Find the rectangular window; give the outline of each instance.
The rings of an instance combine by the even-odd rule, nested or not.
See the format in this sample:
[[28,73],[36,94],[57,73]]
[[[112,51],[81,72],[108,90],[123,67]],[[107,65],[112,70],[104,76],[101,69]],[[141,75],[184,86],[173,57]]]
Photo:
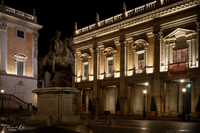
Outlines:
[[189,60],[189,49],[187,48],[184,49],[174,50],[174,63],[183,62],[188,62]]
[[17,37],[24,38],[24,32],[19,30],[17,30]]
[[138,54],[138,69],[140,69],[144,68],[144,53],[140,54]]
[[23,62],[19,62],[18,60],[17,65],[17,75],[23,76]]
[[113,60],[108,60],[108,73],[111,74],[113,73]]
[[88,64],[84,65],[84,77],[88,77],[88,73],[89,75],[88,70]]

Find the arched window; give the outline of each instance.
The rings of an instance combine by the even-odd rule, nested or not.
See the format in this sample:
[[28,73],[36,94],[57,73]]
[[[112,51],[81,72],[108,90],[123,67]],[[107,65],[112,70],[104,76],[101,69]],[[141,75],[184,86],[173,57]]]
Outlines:
[[111,47],[107,47],[103,52],[103,54],[105,58],[105,64],[104,62],[105,66],[105,71],[106,77],[108,77],[112,76],[115,71],[115,58],[116,50],[115,49]]
[[82,80],[84,80],[88,79],[90,70],[90,62],[91,56],[88,55],[90,54],[84,53],[80,56],[80,60],[82,61],[82,66],[81,70]]
[[19,53],[18,53],[14,55],[15,70],[15,74],[16,74],[20,76],[25,76],[26,72],[26,61],[28,58],[25,54]]
[[141,39],[139,39],[137,40],[133,43],[131,47],[133,48],[134,54],[134,68],[135,70],[139,70],[138,73],[144,72],[142,70],[146,68],[147,64],[147,54],[148,44],[145,40]]

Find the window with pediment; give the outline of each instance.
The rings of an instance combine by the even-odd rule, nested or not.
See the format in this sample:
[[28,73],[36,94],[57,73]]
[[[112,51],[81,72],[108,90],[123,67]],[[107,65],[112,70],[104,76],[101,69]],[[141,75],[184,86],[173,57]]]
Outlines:
[[89,54],[85,53],[83,53],[80,57],[81,62],[82,60],[82,66],[81,70],[82,80],[84,80],[88,79],[89,75],[90,67],[90,62],[91,56]]
[[20,76],[25,76],[26,70],[26,61],[28,58],[25,54],[19,53],[18,53],[14,55],[14,60],[15,66],[14,64],[15,68],[15,74],[19,75]]
[[108,77],[112,76],[115,71],[115,60],[116,50],[112,47],[106,47],[108,48],[104,49],[103,54],[105,58],[105,64],[104,62],[105,66],[105,73],[107,77]]
[[140,72],[144,72],[142,70],[146,68],[147,62],[147,55],[148,43],[143,39],[139,39],[135,41],[131,46],[133,48],[134,54],[134,69],[136,70],[140,70]]
[[163,38],[164,39],[165,57],[162,57],[161,62],[167,65],[164,65],[160,67],[166,67],[160,70],[166,70],[167,72],[168,64],[178,63],[181,62],[185,62],[187,63],[189,67],[197,67],[197,61],[196,57],[197,53],[196,47],[197,49],[196,38],[196,32],[193,30],[186,29],[180,28],[178,28]]

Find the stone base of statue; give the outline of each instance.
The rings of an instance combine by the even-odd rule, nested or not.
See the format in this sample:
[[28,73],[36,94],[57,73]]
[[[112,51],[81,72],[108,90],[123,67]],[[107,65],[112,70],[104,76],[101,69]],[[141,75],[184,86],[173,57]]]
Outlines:
[[79,92],[79,90],[75,88],[71,87],[53,87],[49,88],[38,88],[32,91],[32,92],[37,94],[38,110],[35,117],[35,120],[40,120],[40,121],[45,119],[49,116],[52,116],[52,118],[58,121],[78,121],[80,116],[75,116],[72,111],[72,103],[73,93],[75,93]]

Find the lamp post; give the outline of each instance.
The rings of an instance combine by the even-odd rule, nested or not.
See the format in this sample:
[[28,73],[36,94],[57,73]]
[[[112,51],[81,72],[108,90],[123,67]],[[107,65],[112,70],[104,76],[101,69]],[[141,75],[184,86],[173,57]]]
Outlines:
[[143,90],[144,96],[144,106],[143,115],[143,119],[147,118],[146,117],[145,104],[145,94],[148,92],[145,90]]
[[3,95],[4,91],[5,90],[1,89],[2,99],[2,104],[1,111],[1,115],[3,115]]
[[185,96],[186,88],[184,88],[182,89],[183,93],[183,111],[182,118],[183,122],[185,119],[185,106],[184,102],[185,100]]

